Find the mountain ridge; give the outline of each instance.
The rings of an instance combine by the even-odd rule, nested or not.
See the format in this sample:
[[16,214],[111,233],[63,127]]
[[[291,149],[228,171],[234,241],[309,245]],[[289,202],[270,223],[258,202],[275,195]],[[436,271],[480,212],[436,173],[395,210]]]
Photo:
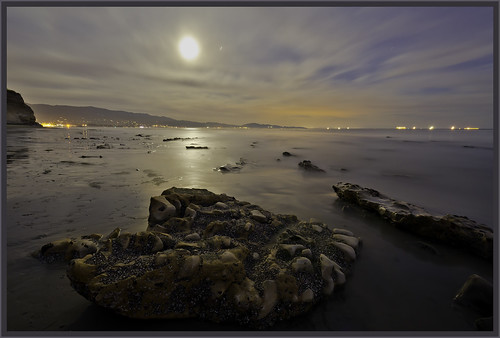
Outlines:
[[179,120],[164,116],[158,116],[145,113],[138,113],[119,110],[113,110],[92,106],[48,105],[50,104],[29,104],[33,109],[38,120],[42,122],[55,122],[63,124],[81,125],[85,124],[89,126],[106,126],[127,127],[150,126],[188,127],[211,127],[234,128],[242,127],[247,128],[290,128],[307,129],[303,127],[292,127],[267,124],[251,123],[241,125],[237,125],[214,122],[200,122],[184,120]]

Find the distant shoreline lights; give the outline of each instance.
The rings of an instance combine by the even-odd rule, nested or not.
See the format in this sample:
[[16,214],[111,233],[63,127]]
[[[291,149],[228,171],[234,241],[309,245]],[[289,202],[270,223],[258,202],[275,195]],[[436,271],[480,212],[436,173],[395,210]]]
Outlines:
[[[77,125],[58,123],[42,123],[44,122],[40,123],[43,127],[50,128],[64,128],[77,127]],[[86,126],[86,124],[84,125],[80,125],[82,126]]]
[[[452,126],[448,129],[452,130],[480,130],[480,128],[476,127],[470,127],[458,128],[454,126]],[[416,127],[414,126],[411,128],[404,126],[397,126],[396,129],[399,130],[407,130],[412,129],[410,130],[415,130],[418,128]],[[433,130],[436,128],[433,126],[431,126],[427,128],[419,128],[420,129],[424,129]],[[439,128],[442,129],[446,129],[448,128]]]

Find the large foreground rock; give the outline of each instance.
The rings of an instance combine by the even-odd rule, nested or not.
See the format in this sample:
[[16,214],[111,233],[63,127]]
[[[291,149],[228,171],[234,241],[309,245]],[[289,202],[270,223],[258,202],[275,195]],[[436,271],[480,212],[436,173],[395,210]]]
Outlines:
[[36,120],[33,110],[27,105],[25,103],[21,95],[15,91],[7,89],[7,106],[6,123],[10,125],[27,125],[41,127],[41,126]]
[[485,225],[480,225],[464,216],[448,215],[441,216],[437,215],[432,215],[422,208],[409,203],[392,199],[382,194],[375,190],[361,187],[355,184],[340,182],[332,187],[340,199],[350,203],[356,204],[365,209],[373,212],[397,227],[425,237],[429,238],[469,251],[487,259],[493,259],[493,230]]
[[[55,245],[48,244],[37,253],[39,257],[45,259],[56,253],[65,260],[84,254],[82,258],[71,259],[67,269],[67,275],[76,291],[92,302],[128,317],[137,318],[199,318],[216,322],[233,321],[256,328],[264,328],[278,321],[302,314],[346,282],[346,277],[358,253],[359,240],[350,231],[339,229],[330,230],[324,223],[299,221],[295,216],[274,214],[255,205],[201,189],[186,189],[172,188],[151,199],[148,230],[137,233],[124,233],[117,229],[107,236],[94,234],[71,242],[63,241]],[[82,247],[82,243],[87,244],[89,248]]]

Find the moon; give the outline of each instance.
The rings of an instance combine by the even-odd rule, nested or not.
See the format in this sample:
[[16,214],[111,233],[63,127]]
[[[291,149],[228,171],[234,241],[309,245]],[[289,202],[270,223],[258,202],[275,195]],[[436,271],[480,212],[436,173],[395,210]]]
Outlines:
[[181,39],[178,46],[181,56],[186,60],[193,60],[197,58],[200,50],[198,42],[193,38],[189,36]]

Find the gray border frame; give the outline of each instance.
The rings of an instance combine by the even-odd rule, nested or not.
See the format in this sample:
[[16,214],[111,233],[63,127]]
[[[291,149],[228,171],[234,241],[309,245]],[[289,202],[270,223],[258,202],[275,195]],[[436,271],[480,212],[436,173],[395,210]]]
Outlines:
[[[238,0],[234,1],[206,0],[141,1],[137,0],[73,1],[64,0],[58,1],[25,1],[1,0],[1,14],[0,18],[1,28],[1,63],[0,68],[1,112],[0,117],[1,161],[0,184],[1,205],[1,279],[1,335],[18,337],[35,336],[49,336],[56,337],[65,336],[86,337],[119,336],[123,337],[152,336],[184,337],[189,336],[215,336],[220,337],[235,336],[250,337],[254,336],[265,337],[300,337],[313,336],[318,337],[333,336],[337,337],[370,336],[384,337],[405,336],[421,336],[432,337],[436,336],[461,337],[469,336],[480,337],[499,337],[499,246],[500,214],[499,209],[500,173],[499,132],[500,128],[499,107],[499,0],[487,1],[428,1],[404,1],[400,0],[392,1],[337,1],[333,0],[317,1],[286,1],[254,1]],[[482,7],[492,7],[494,16],[493,49],[493,86],[494,96],[493,103],[494,155],[494,194],[493,198],[494,208],[493,220],[497,230],[495,236],[493,265],[494,303],[494,326],[492,332],[419,331],[303,331],[212,331],[203,333],[196,331],[163,331],[159,332],[115,331],[88,331],[83,332],[63,331],[7,331],[6,326],[7,322],[5,314],[7,309],[5,297],[7,292],[6,269],[7,254],[6,241],[6,231],[2,225],[5,224],[6,188],[6,158],[5,154],[6,146],[6,94],[7,68],[6,59],[7,7],[81,7],[150,7],[154,6],[171,7],[349,7]]]

